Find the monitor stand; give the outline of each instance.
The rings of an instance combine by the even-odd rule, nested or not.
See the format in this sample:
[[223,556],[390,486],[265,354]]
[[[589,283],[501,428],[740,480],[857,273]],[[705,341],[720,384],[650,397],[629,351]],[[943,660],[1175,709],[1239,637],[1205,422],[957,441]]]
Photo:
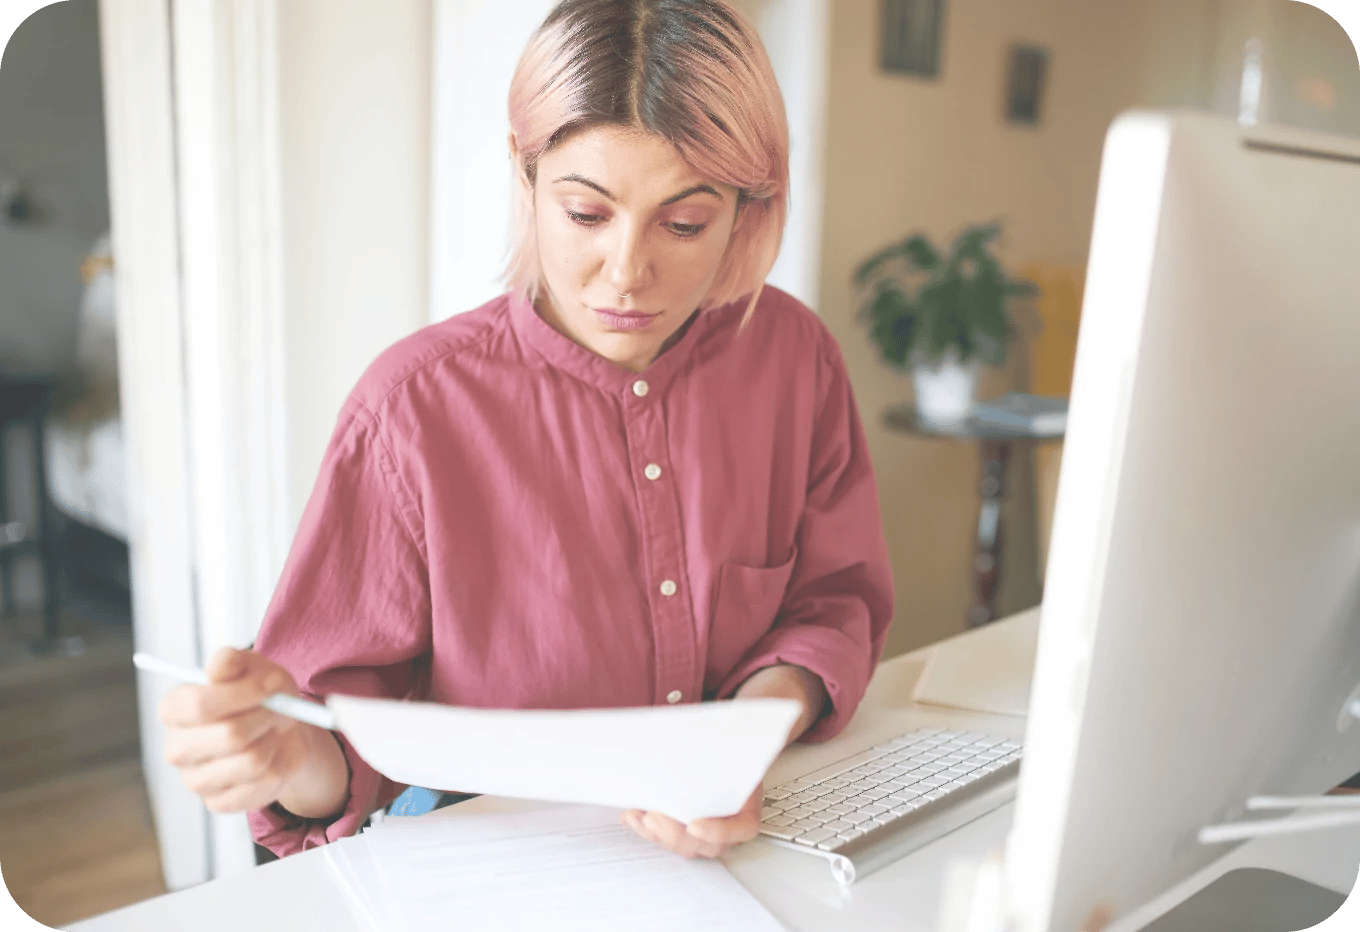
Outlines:
[[1334,914],[1346,899],[1344,895],[1283,873],[1265,869],[1243,868],[1227,873],[1146,927],[1141,932],[1285,932],[1310,929]]

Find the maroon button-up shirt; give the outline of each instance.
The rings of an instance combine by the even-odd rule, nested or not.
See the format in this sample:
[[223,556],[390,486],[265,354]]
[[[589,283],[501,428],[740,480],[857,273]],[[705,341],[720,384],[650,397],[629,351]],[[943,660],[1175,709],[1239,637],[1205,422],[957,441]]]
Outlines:
[[[705,311],[641,374],[630,373],[568,340],[543,322],[523,298],[510,295],[421,330],[383,352],[364,374],[342,410],[255,647],[289,669],[305,694],[418,698],[470,707],[544,709],[633,706],[727,698],[756,670],[779,663],[799,664],[823,678],[833,707],[804,738],[822,740],[838,732],[857,708],[882,648],[892,611],[892,585],[868,449],[838,346],[817,317],[792,297],[766,286],[748,326],[740,328],[745,302]],[[333,821],[304,820],[274,807],[249,814],[259,842],[284,855],[349,834],[403,789],[372,770],[342,738],[351,773],[349,803]]]

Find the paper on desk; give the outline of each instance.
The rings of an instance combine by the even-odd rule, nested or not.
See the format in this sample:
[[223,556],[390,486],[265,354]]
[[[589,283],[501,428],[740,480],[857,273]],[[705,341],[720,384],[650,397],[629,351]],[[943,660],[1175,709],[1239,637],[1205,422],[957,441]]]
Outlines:
[[509,932],[538,932],[549,927],[556,932],[693,932],[783,932],[776,920],[716,861],[687,860],[667,852],[618,824],[618,810],[589,806],[569,806],[509,814],[465,815],[449,809],[418,818],[390,818],[358,838],[367,846],[367,867],[350,874],[366,881],[371,915],[381,916],[383,932],[420,932],[425,929],[494,929]]
[[933,647],[924,671],[917,681],[913,694],[914,701],[973,711],[1020,716],[1027,716],[1040,623],[1040,608],[1035,608],[1010,618],[1000,620],[941,642]]
[[394,909],[394,900],[386,894],[365,835],[341,838],[323,847],[325,857],[338,878],[340,886],[355,917],[368,932],[396,932],[400,924]]
[[760,699],[632,709],[556,711],[477,710],[432,704],[333,696],[326,700],[340,728],[366,762],[395,782],[435,789],[660,811],[681,821],[734,814],[741,808],[781,749],[798,715],[798,704],[790,700]]

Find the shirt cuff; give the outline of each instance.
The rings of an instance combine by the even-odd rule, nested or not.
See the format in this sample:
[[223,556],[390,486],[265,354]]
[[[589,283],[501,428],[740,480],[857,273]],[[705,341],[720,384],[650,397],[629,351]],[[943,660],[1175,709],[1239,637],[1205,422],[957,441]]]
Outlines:
[[811,624],[790,623],[778,626],[762,637],[745,660],[731,673],[720,689],[717,699],[731,699],[743,682],[760,669],[780,664],[792,664],[806,668],[822,680],[832,707],[830,712],[823,714],[798,740],[811,743],[830,739],[840,732],[853,716],[866,691],[873,664],[870,649],[837,629]]
[[353,834],[361,827],[370,814],[393,801],[405,788],[378,773],[362,759],[346,739],[337,733],[336,735],[349,768],[349,796],[342,811],[330,819],[311,819],[298,816],[276,804],[246,814],[249,828],[256,842],[281,857],[307,850]]

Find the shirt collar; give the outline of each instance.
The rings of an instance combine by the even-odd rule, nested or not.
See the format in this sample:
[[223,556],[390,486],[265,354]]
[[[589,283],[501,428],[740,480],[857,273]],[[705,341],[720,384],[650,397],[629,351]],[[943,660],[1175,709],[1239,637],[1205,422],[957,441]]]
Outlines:
[[515,292],[509,296],[512,327],[520,338],[537,352],[547,363],[607,392],[633,394],[635,382],[646,381],[649,391],[664,392],[689,361],[695,345],[709,325],[709,312],[701,312],[680,337],[641,373],[634,373],[580,346],[554,329],[539,316],[523,293]]

